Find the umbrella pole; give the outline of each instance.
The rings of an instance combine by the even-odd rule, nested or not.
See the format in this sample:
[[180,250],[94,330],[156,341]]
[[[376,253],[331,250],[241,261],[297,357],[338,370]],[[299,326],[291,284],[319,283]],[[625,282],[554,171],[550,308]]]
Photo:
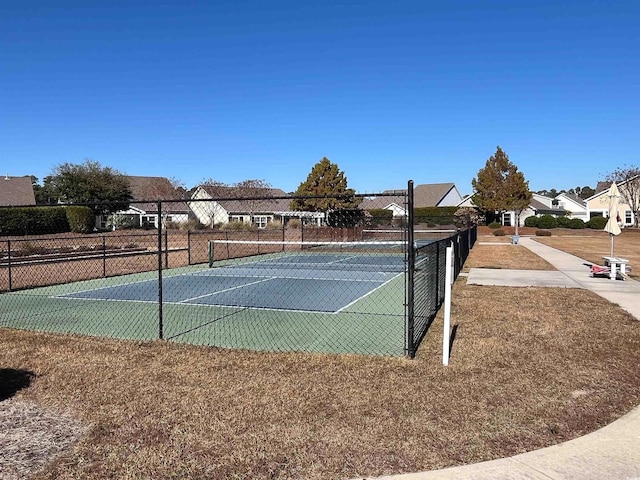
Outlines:
[[611,250],[610,256],[613,258],[614,254],[614,235],[610,234]]

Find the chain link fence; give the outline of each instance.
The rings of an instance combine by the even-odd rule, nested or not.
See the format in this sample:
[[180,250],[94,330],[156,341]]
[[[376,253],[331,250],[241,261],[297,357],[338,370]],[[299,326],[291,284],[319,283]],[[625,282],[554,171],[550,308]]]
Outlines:
[[[458,258],[456,275],[475,239],[475,229],[460,231],[454,228],[424,229],[412,224],[412,184],[406,191],[356,197],[362,208],[323,212],[290,209],[294,197],[193,198],[188,200],[133,201],[127,210],[111,213],[108,205],[75,206],[72,216],[64,205],[43,213],[42,206],[0,210],[0,327],[143,340],[158,339],[227,348],[272,351],[332,352],[413,357],[442,301],[444,276],[444,250],[453,240]],[[397,205],[394,215],[363,207],[373,199]]]

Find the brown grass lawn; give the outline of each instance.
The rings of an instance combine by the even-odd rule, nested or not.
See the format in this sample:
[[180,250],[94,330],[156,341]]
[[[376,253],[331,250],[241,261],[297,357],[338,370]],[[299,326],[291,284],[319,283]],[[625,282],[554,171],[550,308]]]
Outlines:
[[[599,265],[603,265],[603,256],[609,256],[611,248],[611,237],[604,231],[590,232],[584,236],[566,235],[562,232],[555,233],[550,237],[535,237],[536,240],[547,245],[557,248]],[[626,258],[635,269],[631,271],[631,276],[636,278],[640,277],[640,231],[635,229],[626,229],[619,235],[614,237],[614,255],[618,257]]]
[[[435,320],[415,360],[354,356],[230,351],[157,342],[145,343],[0,330],[0,376],[33,377],[0,398],[0,404],[28,414],[0,415],[5,437],[0,436],[0,478],[31,471],[36,479],[82,478],[145,479],[193,478],[198,479],[340,479],[433,469],[507,456],[568,440],[603,426],[640,404],[640,323],[623,310],[584,290],[466,286],[463,276],[455,283],[451,322],[457,327],[449,367],[441,366],[442,319]],[[25,431],[40,428],[54,416],[79,438],[52,461],[39,468],[36,459],[46,459],[56,449],[26,444],[19,459],[11,455],[16,449],[6,438],[26,438]],[[524,268],[523,261],[539,262],[520,246],[476,246],[468,261],[471,266],[495,266],[495,248],[501,248],[502,268]]]

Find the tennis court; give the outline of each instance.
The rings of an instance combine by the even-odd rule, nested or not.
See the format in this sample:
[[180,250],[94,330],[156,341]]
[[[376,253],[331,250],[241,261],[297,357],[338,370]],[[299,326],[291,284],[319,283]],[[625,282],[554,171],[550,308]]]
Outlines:
[[[10,293],[0,296],[0,315],[2,326],[15,324],[37,330],[151,340],[159,337],[159,329],[166,340],[233,348],[279,351],[306,351],[403,355],[405,275],[406,263],[403,243],[387,242],[293,245],[274,242],[239,242],[215,246],[231,254],[220,260],[212,260],[211,264],[163,270],[161,285],[157,272],[153,272],[71,283]],[[162,312],[159,326],[159,308]],[[159,304],[160,285],[162,300]]]
[[[196,305],[249,308],[259,308],[295,311],[337,313],[378,289],[404,271],[403,258],[397,255],[361,256],[353,253],[335,254],[325,253],[317,254],[285,252],[283,256],[270,255],[268,259],[253,260],[169,277],[163,281],[163,302],[173,304]],[[113,286],[109,286],[60,295],[60,298],[114,301],[155,302],[158,297],[158,282],[152,279]]]

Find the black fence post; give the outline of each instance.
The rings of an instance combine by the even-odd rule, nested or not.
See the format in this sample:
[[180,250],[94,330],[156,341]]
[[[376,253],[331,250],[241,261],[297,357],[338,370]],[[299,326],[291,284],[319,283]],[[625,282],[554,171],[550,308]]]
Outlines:
[[407,274],[407,283],[406,287],[407,291],[406,297],[407,297],[406,331],[405,350],[410,358],[415,358],[414,333],[414,322],[415,318],[414,299],[415,260],[414,229],[414,210],[413,187],[413,181],[409,179],[407,190],[407,208],[408,212],[407,233],[407,259],[408,263]]
[[162,279],[162,224],[161,219],[162,203],[159,199],[157,203],[157,209],[158,215],[157,219],[158,225],[157,229],[158,233],[157,243],[158,247],[158,254],[157,258],[158,264],[158,317],[159,339],[163,340],[163,302]]
[[187,230],[187,249],[188,261],[188,265],[191,265],[191,230]]
[[8,260],[7,258],[8,266],[8,291],[12,291],[12,267],[11,246],[11,240],[7,240]]
[[169,256],[168,229],[164,229],[165,245],[165,269],[169,269]]
[[107,274],[106,263],[106,236],[102,235],[102,246],[103,274],[103,278],[106,278]]

